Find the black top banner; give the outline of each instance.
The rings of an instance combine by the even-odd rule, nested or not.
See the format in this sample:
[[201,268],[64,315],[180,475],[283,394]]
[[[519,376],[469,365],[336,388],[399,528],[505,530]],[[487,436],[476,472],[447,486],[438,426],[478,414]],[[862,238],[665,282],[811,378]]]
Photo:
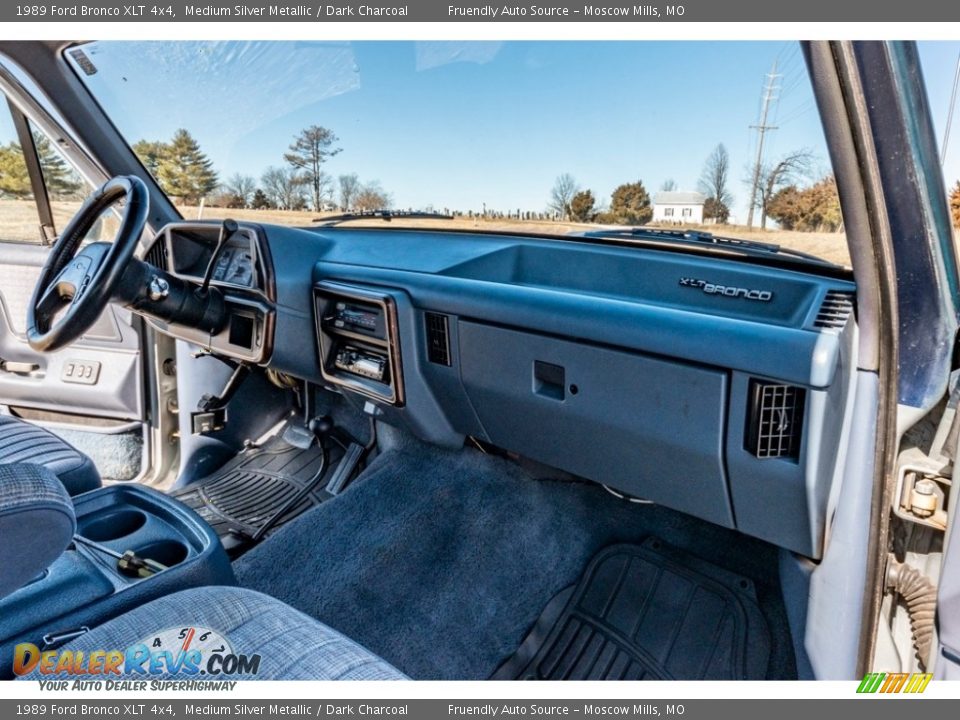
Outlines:
[[228,0],[180,1],[138,4],[114,0],[86,2],[40,0],[35,2],[5,3],[0,8],[0,22],[104,22],[403,22],[694,22],[960,22],[960,3],[937,0],[838,2],[834,0],[806,0],[802,2],[779,2],[768,0],[685,0],[681,3],[585,2],[581,0],[545,0],[541,2],[505,3],[453,0],[373,0],[369,3],[339,0],[331,2],[277,3]]

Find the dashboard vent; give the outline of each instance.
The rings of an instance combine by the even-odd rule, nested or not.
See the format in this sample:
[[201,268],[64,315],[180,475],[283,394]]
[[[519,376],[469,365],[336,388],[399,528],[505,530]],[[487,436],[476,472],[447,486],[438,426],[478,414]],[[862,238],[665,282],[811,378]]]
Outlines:
[[806,391],[802,388],[790,385],[776,384],[753,380],[750,386],[750,408],[747,432],[747,449],[760,459],[776,458],[797,460],[799,456],[803,424]]
[[425,318],[428,358],[431,363],[451,366],[451,359],[449,333],[449,317],[445,314],[426,312]]
[[144,261],[153,266],[165,270],[167,269],[166,254],[166,247],[163,238],[158,238],[144,256]]
[[841,328],[845,325],[853,310],[854,297],[852,293],[832,290],[826,293],[813,325],[818,328]]

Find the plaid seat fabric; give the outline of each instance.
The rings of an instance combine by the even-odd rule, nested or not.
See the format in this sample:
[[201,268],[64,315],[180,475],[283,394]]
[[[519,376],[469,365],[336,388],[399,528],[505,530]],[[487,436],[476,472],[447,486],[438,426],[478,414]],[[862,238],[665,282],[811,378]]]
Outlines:
[[[72,651],[123,650],[143,642],[150,646],[154,637],[179,637],[177,630],[194,628],[198,636],[204,630],[213,630],[226,640],[235,655],[261,655],[257,673],[222,675],[219,680],[407,680],[405,675],[343,635],[295,609],[269,596],[242,588],[217,586],[186,590],[151,602],[101,625],[64,648]],[[22,679],[38,680],[53,677],[39,673],[39,669]],[[184,674],[176,676],[150,676],[150,679],[184,679]],[[180,646],[166,648],[176,654]],[[202,680],[215,679],[207,674]],[[186,679],[201,679],[195,675]]]
[[0,558],[0,598],[13,592],[44,571],[69,545],[76,527],[75,514],[71,498],[53,471],[39,465],[19,463],[0,465],[0,548],[5,549]]
[[93,462],[84,454],[53,433],[39,426],[12,416],[0,415],[0,464],[31,463],[44,466],[53,472],[59,479],[70,495],[74,496],[101,487],[101,478]]

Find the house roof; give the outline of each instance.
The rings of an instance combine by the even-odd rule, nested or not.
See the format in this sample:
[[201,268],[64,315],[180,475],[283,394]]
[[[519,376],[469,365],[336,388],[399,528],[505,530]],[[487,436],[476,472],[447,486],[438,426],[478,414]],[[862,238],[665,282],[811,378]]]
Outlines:
[[662,191],[655,194],[654,199],[654,204],[667,205],[681,205],[685,204],[692,205],[703,205],[707,199],[706,196],[698,192],[670,191]]

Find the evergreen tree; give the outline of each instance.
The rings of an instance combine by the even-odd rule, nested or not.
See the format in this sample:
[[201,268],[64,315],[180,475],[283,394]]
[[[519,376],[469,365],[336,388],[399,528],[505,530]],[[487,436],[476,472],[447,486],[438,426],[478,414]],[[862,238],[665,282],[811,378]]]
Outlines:
[[325,127],[314,125],[301,131],[295,138],[284,158],[297,172],[309,190],[314,211],[322,211],[325,201],[332,192],[332,179],[322,171],[323,164],[331,157],[341,152],[341,148],[335,146],[339,139],[332,131]]
[[804,213],[804,200],[802,191],[795,185],[789,185],[776,192],[767,204],[768,215],[778,223],[782,230],[795,230],[802,220]]
[[595,199],[591,190],[587,189],[576,193],[570,202],[570,215],[573,220],[579,222],[592,222],[596,214],[595,207]]
[[84,188],[84,182],[76,172],[64,159],[45,136],[34,133],[35,145],[45,185],[50,199],[76,199],[80,197]]
[[166,143],[159,141],[140,140],[132,146],[134,152],[153,177],[157,178],[161,166],[167,156],[168,147]]
[[832,175],[827,175],[808,188],[799,189],[796,185],[788,185],[773,195],[768,204],[768,216],[777,221],[781,228],[787,230],[833,232],[838,231],[842,223],[840,204],[835,179]]
[[178,129],[167,146],[159,164],[156,178],[168,195],[179,198],[185,202],[195,204],[218,186],[218,177],[212,166],[212,162],[200,149],[198,142],[184,129]]
[[610,214],[616,223],[632,225],[641,225],[649,222],[652,218],[653,213],[649,194],[641,181],[633,183],[626,183],[619,186],[613,191],[611,198]]
[[12,141],[6,145],[0,146],[0,196],[8,196],[18,199],[26,199],[32,197],[32,188],[22,149],[18,143]]
[[730,210],[725,203],[718,201],[716,197],[711,196],[706,199],[704,204],[703,215],[704,219],[712,219],[721,224],[725,224],[729,220]]
[[250,203],[250,207],[257,210],[264,209],[268,209],[272,207],[270,200],[261,189],[257,188],[254,192]]

